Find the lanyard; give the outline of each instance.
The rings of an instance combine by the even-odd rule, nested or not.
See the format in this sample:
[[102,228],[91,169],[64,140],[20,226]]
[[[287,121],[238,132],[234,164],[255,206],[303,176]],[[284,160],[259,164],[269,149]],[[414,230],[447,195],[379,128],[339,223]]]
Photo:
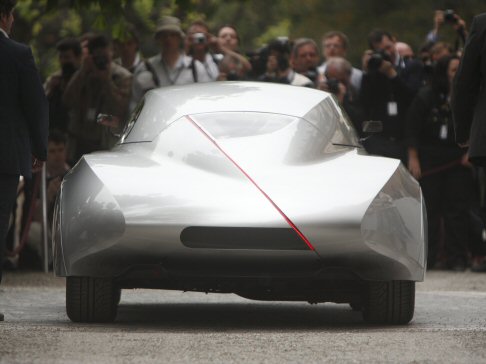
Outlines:
[[165,75],[167,79],[170,83],[172,85],[174,85],[177,81],[181,73],[184,68],[184,64],[181,64],[181,65],[178,69],[177,73],[174,79],[171,78],[169,70],[168,70],[164,60],[161,60],[163,70]]

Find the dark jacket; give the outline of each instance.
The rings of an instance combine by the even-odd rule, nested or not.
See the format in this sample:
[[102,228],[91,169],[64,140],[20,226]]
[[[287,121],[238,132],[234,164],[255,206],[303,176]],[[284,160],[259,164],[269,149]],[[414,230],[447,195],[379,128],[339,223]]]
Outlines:
[[[404,128],[406,113],[412,99],[422,85],[423,77],[423,67],[416,61],[406,61],[400,60],[400,66],[395,68],[398,74],[395,78],[390,80],[386,76],[379,72],[369,72],[363,75],[360,98],[363,107],[365,120],[379,120],[383,122],[383,129],[382,136],[389,138],[393,138],[400,141],[404,135]],[[395,103],[397,110],[396,115],[390,114],[389,109],[389,103]]]
[[0,31],[0,135],[1,139],[0,146],[0,173],[5,174],[22,175],[26,177],[31,177],[32,155],[41,160],[47,160],[48,114],[48,105],[37,69],[30,48],[6,37]]
[[411,104],[407,114],[406,125],[406,137],[405,141],[407,147],[412,147],[418,150],[420,162],[424,171],[430,169],[455,163],[459,163],[465,151],[458,146],[454,140],[454,132],[452,122],[452,115],[447,97],[445,94],[439,92],[429,85],[423,87],[418,93]]
[[464,51],[460,65],[455,77],[452,101],[452,106],[456,138],[457,143],[464,143],[469,140],[469,154],[471,161],[485,165],[486,157],[486,90],[485,86],[486,66],[486,12],[474,18]]

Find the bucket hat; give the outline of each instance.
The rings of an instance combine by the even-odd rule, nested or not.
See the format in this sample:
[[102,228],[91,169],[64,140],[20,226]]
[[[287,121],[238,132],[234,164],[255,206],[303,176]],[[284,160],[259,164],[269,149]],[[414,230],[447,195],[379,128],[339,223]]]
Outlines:
[[157,37],[160,33],[165,32],[174,32],[178,33],[181,37],[184,37],[184,32],[182,31],[181,24],[180,20],[178,18],[170,16],[165,16],[160,19],[160,20],[157,25],[155,33],[155,37]]

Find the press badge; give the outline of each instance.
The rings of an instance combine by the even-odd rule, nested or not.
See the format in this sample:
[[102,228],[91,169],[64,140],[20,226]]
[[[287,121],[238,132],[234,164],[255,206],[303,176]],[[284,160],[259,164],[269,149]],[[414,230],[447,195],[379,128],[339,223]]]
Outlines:
[[447,139],[448,134],[448,130],[447,125],[441,125],[440,131],[440,135],[439,136],[441,140],[443,140]]
[[398,113],[397,103],[393,101],[389,102],[388,103],[388,115],[391,116],[396,116]]

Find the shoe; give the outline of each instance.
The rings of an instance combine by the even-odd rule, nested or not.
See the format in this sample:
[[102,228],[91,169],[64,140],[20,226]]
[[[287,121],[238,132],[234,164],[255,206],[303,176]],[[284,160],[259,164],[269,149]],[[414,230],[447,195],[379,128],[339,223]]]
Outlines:
[[473,272],[486,272],[486,258],[484,257],[478,257],[474,259],[472,263],[471,270]]
[[447,265],[449,270],[451,270],[455,272],[464,272],[466,269],[466,265],[462,259],[456,259]]
[[464,272],[466,269],[466,267],[464,263],[455,263],[455,264],[451,266],[450,270],[454,271],[455,272]]
[[0,321],[4,321],[4,314],[2,313],[0,313]]
[[443,261],[436,261],[438,262],[428,264],[429,269],[434,270],[447,270],[448,268],[445,262]]

